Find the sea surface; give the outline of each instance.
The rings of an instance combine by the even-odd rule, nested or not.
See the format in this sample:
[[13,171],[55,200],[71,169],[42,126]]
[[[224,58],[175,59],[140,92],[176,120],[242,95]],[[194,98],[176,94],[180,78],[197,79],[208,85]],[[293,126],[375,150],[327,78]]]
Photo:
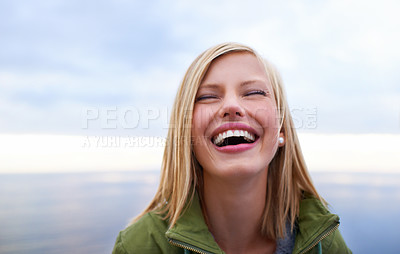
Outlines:
[[[0,174],[0,254],[29,253],[75,254],[84,253],[111,253],[118,232],[123,229],[132,217],[142,211],[155,193],[159,178],[158,171],[129,172],[46,174]],[[354,253],[400,253],[400,174],[366,173],[319,173],[311,173],[317,188],[329,203],[332,211],[341,217],[340,229],[345,240]]]

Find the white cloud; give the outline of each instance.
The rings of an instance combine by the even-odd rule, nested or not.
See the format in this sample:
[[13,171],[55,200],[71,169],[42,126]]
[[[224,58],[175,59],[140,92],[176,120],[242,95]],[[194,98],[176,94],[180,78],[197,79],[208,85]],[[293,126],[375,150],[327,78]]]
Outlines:
[[[9,135],[1,134],[0,139],[0,173],[74,172],[101,171],[146,170],[155,170],[160,169],[165,140],[163,137],[148,137],[132,136],[128,137],[114,136],[75,136],[53,135]],[[310,171],[357,172],[400,172],[398,156],[400,152],[400,135],[377,134],[371,135],[346,135],[298,134],[304,155]]]
[[[154,68],[141,72],[132,72],[115,76],[106,74],[102,77],[90,76],[79,76],[66,72],[47,72],[29,73],[5,71],[0,72],[0,130],[4,132],[31,133],[38,132],[80,134],[94,135],[95,133],[103,135],[115,134],[126,135],[158,135],[166,130],[170,111],[177,88],[181,79],[181,74],[158,68]],[[97,108],[102,118],[106,115],[100,113],[111,107],[116,108],[120,111],[128,107],[137,109],[140,114],[140,125],[134,129],[125,129],[120,124],[112,130],[105,130],[100,126],[82,130],[83,111],[89,108]],[[157,119],[151,121],[151,126],[146,120],[148,110],[157,111]]]
[[51,135],[0,135],[0,151],[2,155],[0,162],[1,167],[0,172],[5,173],[72,172],[104,171],[139,170],[154,169],[158,169],[161,163],[162,145],[163,138],[132,137],[128,138],[116,136],[112,137],[96,136],[73,136]]
[[[42,2],[38,5],[26,3],[21,5],[11,2],[2,10],[2,38],[0,84],[0,116],[3,130],[13,131],[8,123],[23,112],[30,116],[15,125],[25,126],[29,132],[29,126],[38,125],[46,116],[55,116],[59,111],[59,120],[63,115],[66,123],[76,121],[76,108],[102,105],[171,106],[177,88],[187,67],[198,54],[213,44],[225,41],[239,41],[254,47],[279,67],[285,81],[291,105],[318,107],[326,119],[333,119],[344,113],[342,109],[351,108],[358,119],[355,123],[375,122],[375,125],[336,125],[326,121],[318,131],[356,132],[361,129],[371,132],[395,132],[399,129],[393,125],[400,109],[397,101],[399,78],[396,67],[400,64],[399,33],[400,20],[397,14],[400,3],[393,0],[375,1],[345,0],[309,1],[225,1],[194,2],[182,1],[133,2],[123,1],[96,4],[96,8],[90,8],[90,1],[76,9],[77,1]],[[69,134],[71,129],[53,126]],[[374,108],[374,114],[364,109],[369,106]],[[371,97],[376,95],[379,99],[371,104]],[[42,125],[42,131],[49,131],[48,126]]]
[[303,150],[306,161],[311,171],[355,172],[396,172],[400,173],[399,161],[398,156],[400,153],[400,135],[382,134],[365,134],[361,135],[339,134],[303,134],[298,135]]
[[369,65],[374,68],[385,69],[390,68],[395,64],[399,64],[400,58],[400,53],[398,49],[400,42],[400,34],[398,30],[400,23],[398,16],[398,12],[400,5],[399,1],[366,1],[355,0],[351,1],[329,1],[321,14],[321,18],[324,22],[320,23],[322,31],[324,25],[329,24],[331,26],[325,26],[326,31],[336,31],[334,35],[339,35],[341,38],[327,38],[331,41],[322,49],[329,56],[349,63],[364,64]]

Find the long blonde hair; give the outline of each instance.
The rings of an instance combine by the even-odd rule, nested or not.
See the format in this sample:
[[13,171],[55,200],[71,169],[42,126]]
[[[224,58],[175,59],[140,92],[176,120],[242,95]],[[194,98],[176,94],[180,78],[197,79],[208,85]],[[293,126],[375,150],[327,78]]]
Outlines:
[[174,225],[184,210],[188,202],[192,200],[196,190],[201,192],[202,177],[201,168],[194,156],[191,141],[192,112],[193,112],[196,94],[202,80],[212,62],[220,56],[235,52],[245,52],[253,54],[263,63],[273,89],[281,123],[281,130],[284,134],[286,141],[284,146],[279,148],[269,166],[268,171],[266,203],[261,230],[263,234],[273,239],[284,236],[286,232],[286,224],[288,220],[293,228],[299,212],[299,205],[303,192],[307,192],[322,200],[315,188],[308,173],[291,116],[280,76],[276,69],[250,47],[236,43],[223,43],[210,48],[197,57],[187,71],[177,93],[171,114],[170,124],[162,164],[160,183],[156,195],[146,209],[131,222],[136,221],[147,212],[153,211],[165,215],[164,219],[168,220],[170,227]]

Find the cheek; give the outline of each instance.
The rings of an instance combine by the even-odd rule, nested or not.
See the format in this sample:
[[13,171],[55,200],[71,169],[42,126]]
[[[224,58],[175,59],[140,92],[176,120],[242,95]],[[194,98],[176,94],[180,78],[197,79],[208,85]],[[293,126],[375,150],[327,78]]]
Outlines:
[[204,135],[207,128],[213,122],[215,115],[215,110],[213,110],[213,108],[203,105],[199,105],[194,108],[192,120],[192,136],[200,135]]
[[200,164],[201,166],[203,163],[203,157],[206,156],[205,151],[206,150],[204,141],[205,133],[207,126],[207,120],[204,113],[204,110],[201,109],[201,107],[195,107],[194,112],[193,110],[192,124],[191,135],[193,151],[196,158]]
[[253,116],[256,121],[260,124],[263,129],[278,129],[279,127],[279,117],[275,108],[273,107],[264,107],[258,109],[254,111]]
[[195,108],[193,113],[192,122],[192,127],[191,134],[192,132],[192,137],[195,137],[199,135],[199,133],[203,128],[204,124],[203,121],[204,121],[201,115],[201,110],[197,108]]
[[206,130],[209,125],[209,118],[207,113],[204,109],[203,107],[195,107],[193,114],[192,121],[192,128],[191,132],[192,138],[192,143],[194,147],[195,150],[200,148],[197,146],[201,146],[204,139]]

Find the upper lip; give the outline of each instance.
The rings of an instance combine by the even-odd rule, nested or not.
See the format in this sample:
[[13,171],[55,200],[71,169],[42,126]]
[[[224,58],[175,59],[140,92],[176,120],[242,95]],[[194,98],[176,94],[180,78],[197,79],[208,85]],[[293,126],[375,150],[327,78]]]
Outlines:
[[259,135],[255,129],[246,124],[237,122],[229,122],[231,123],[227,123],[220,126],[213,131],[211,135],[211,140],[220,133],[221,133],[228,130],[243,130],[247,131],[252,134],[256,136],[260,136]]

